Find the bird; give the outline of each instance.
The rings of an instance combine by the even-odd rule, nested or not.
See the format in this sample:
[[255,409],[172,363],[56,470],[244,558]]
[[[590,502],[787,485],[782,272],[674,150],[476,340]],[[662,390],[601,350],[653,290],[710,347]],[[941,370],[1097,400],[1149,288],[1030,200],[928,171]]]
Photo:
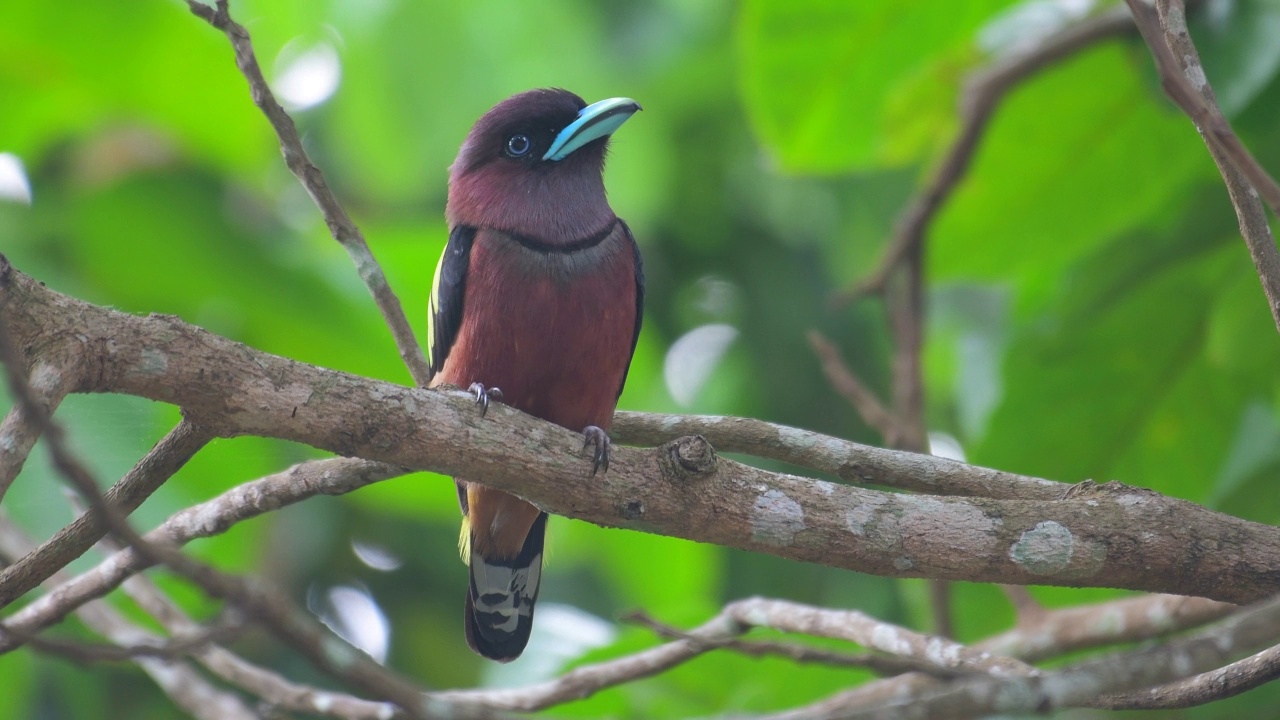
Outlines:
[[[468,133],[450,170],[446,214],[450,234],[435,271],[429,303],[429,362],[434,373],[431,386],[450,385],[473,392],[483,417],[492,399],[583,434],[583,452],[592,447],[590,477],[608,469],[610,442],[607,432],[630,367],[643,319],[644,279],[641,253],[629,227],[611,210],[602,177],[611,134],[642,108],[630,98],[611,98],[588,105],[581,97],[564,89],[534,89],[506,98],[480,117]],[[463,609],[466,643],[478,655],[504,663],[518,658],[528,644],[540,582],[547,514],[519,497],[484,486],[482,477],[454,478],[463,518],[458,548],[471,578]]]

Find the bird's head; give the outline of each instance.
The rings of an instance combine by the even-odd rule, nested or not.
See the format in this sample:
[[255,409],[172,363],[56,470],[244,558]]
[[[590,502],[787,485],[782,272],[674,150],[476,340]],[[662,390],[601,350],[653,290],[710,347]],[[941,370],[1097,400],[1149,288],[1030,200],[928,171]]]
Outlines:
[[539,88],[507,98],[483,115],[472,128],[451,167],[447,217],[451,226],[463,224],[523,234],[551,243],[569,243],[600,231],[615,219],[606,199],[602,174],[609,136],[641,107],[634,101],[626,98],[608,99],[589,105],[571,91]]

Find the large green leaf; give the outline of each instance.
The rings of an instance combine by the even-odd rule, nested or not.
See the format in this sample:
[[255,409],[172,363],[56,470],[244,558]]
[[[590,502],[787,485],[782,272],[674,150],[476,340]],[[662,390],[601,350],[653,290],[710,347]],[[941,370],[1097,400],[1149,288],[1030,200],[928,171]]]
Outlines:
[[933,148],[919,137],[936,137],[950,128],[958,78],[979,59],[972,49],[977,29],[1008,1],[998,0],[953,4],[945,8],[925,2],[803,0],[785,3],[768,0],[748,0],[741,9],[736,32],[740,60],[739,83],[752,124],[782,168],[792,171],[828,173],[875,166],[887,158],[900,162],[921,157],[919,151]]
[[1000,281],[1041,297],[1055,286],[1066,267],[1112,238],[1158,217],[1196,175],[1211,172],[1208,156],[1190,124],[1156,99],[1138,65],[1146,60],[1114,42],[1090,51],[1040,75],[1012,93],[994,117],[968,175],[943,210],[931,235],[929,262],[930,276],[940,279]]

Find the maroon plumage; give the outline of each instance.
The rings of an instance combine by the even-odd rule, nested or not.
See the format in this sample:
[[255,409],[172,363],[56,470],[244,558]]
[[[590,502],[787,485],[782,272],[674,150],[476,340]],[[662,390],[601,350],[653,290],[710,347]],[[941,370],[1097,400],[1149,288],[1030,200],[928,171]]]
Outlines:
[[[606,199],[602,173],[608,134],[639,108],[631,101],[616,99],[587,106],[579,97],[563,90],[533,90],[505,100],[483,116],[471,130],[451,170],[447,216],[451,230],[432,293],[431,361],[438,374],[433,383],[475,388],[481,401],[496,387],[507,404],[573,430],[587,432],[607,461],[607,431],[631,360],[642,314],[643,280],[639,254],[628,227],[614,215]],[[483,478],[457,479],[464,516],[462,550],[472,569],[464,619],[468,642],[476,652],[502,662],[517,658],[527,643],[539,584],[546,515],[520,498],[482,486]]]

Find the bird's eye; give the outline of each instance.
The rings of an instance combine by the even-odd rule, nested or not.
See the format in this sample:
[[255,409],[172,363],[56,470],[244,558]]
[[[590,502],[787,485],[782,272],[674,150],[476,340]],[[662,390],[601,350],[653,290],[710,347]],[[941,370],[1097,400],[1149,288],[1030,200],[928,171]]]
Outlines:
[[512,157],[520,157],[525,155],[530,151],[532,144],[528,136],[521,134],[517,134],[508,139],[506,147],[506,153]]

